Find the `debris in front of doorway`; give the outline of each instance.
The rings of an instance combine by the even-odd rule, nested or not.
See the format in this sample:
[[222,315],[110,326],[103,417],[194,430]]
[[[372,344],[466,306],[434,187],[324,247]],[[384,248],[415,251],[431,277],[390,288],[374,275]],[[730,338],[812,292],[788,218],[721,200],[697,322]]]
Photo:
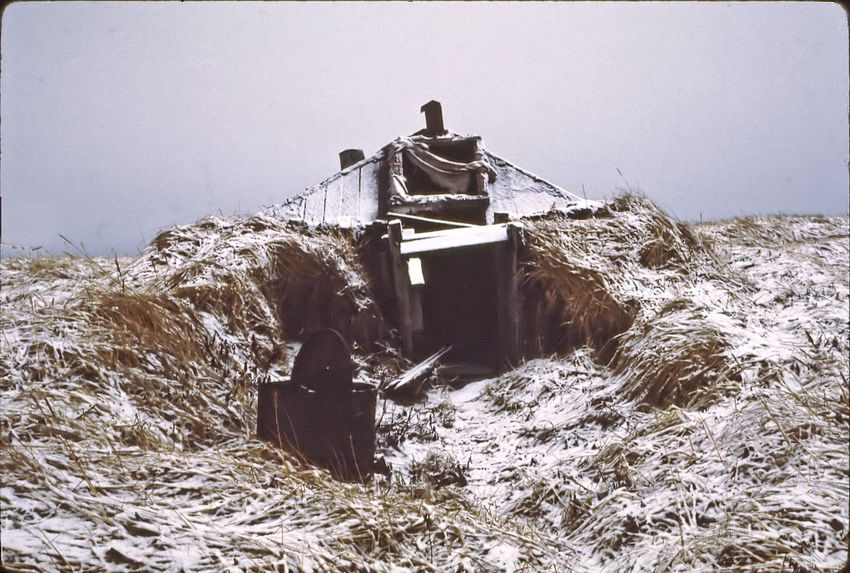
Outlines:
[[382,386],[384,394],[389,397],[393,397],[408,396],[412,394],[417,394],[427,376],[434,371],[437,367],[441,358],[453,348],[449,345],[444,347],[413,367],[408,370],[401,375]]

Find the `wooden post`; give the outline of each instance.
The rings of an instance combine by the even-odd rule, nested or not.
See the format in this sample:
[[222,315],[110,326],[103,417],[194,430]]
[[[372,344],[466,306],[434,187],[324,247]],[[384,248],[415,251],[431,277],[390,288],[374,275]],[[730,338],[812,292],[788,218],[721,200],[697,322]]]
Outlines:
[[519,361],[520,353],[520,334],[519,329],[521,307],[518,284],[518,251],[520,239],[519,228],[511,224],[507,225],[508,241],[498,245],[495,252],[497,319],[499,358],[499,368],[501,369],[508,365],[514,365]]
[[411,305],[406,264],[400,252],[400,244],[402,240],[402,221],[394,220],[389,222],[387,226],[388,242],[388,249],[394,292],[398,309],[399,327],[402,343],[402,351],[407,356],[411,356],[413,351]]

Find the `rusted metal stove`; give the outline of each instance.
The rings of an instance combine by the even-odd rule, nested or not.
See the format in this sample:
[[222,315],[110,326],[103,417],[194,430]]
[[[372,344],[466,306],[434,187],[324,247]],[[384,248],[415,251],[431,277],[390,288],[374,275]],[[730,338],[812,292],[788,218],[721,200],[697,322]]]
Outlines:
[[352,382],[353,367],[349,349],[343,337],[335,330],[325,329],[315,333],[305,342],[296,357],[290,380],[286,382],[263,384],[258,387],[257,433],[258,438],[274,442],[308,462],[329,469],[335,477],[345,480],[363,480],[375,470],[375,415],[377,388],[369,384]]

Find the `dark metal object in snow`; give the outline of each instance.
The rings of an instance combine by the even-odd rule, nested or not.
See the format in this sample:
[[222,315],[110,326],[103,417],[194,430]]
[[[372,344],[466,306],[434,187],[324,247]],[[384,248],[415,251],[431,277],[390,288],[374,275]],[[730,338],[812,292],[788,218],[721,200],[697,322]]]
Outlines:
[[296,358],[291,380],[287,382],[260,385],[258,391],[257,436],[261,439],[269,440],[296,454],[306,461],[327,468],[338,478],[348,480],[360,480],[374,472],[376,388],[368,384],[352,382],[353,369],[347,344],[336,331],[328,329],[315,333],[303,346]]
[[352,384],[353,366],[347,343],[339,333],[332,329],[324,329],[316,332],[303,344],[295,359],[292,372],[291,380],[294,384],[323,393],[334,392],[348,392]]

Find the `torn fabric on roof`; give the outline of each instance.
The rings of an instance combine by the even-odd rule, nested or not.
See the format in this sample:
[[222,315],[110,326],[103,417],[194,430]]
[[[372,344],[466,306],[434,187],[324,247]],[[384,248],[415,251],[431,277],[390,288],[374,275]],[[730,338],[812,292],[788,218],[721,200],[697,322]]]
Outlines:
[[483,153],[476,153],[476,158],[468,162],[454,161],[433,153],[426,142],[414,140],[410,137],[399,137],[390,144],[390,154],[404,153],[405,157],[419,168],[426,172],[433,182],[450,194],[464,194],[473,186],[471,179],[476,173],[485,173],[492,184],[497,174]]

